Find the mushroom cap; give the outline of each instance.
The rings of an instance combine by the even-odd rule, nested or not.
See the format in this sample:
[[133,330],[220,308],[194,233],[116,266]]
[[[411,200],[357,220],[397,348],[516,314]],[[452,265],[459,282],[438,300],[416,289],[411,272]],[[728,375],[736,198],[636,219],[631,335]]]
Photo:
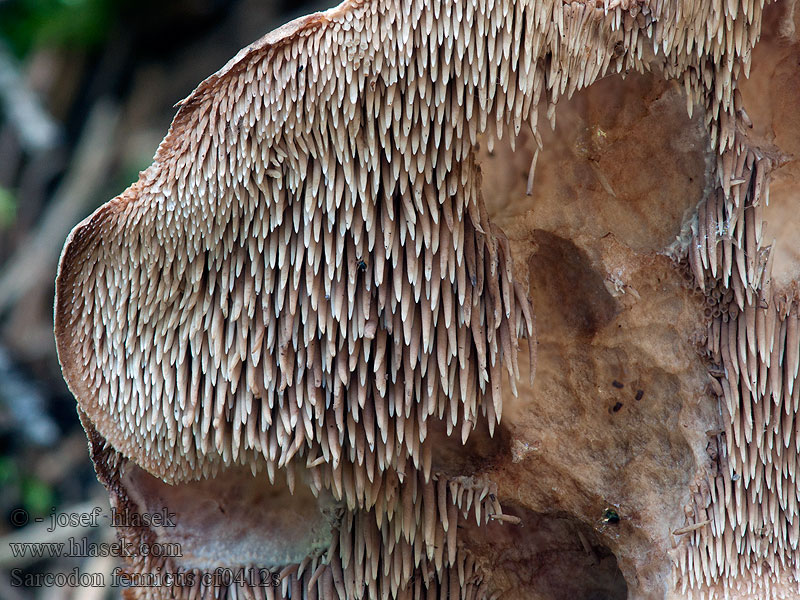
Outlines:
[[[152,164],[133,185],[73,229],[64,247],[57,278],[55,332],[64,375],[82,410],[110,445],[165,482],[212,476],[223,465],[246,464],[270,474],[299,457],[318,471],[317,484],[341,492],[339,464],[357,463],[375,487],[375,472],[402,472],[407,459],[429,474],[431,463],[424,450],[428,419],[443,419],[463,442],[482,414],[494,426],[500,419],[501,360],[512,382],[517,377],[517,337],[532,334],[532,314],[524,288],[513,281],[513,263],[507,241],[489,222],[480,197],[480,176],[471,148],[476,134],[458,138],[459,118],[441,121],[446,105],[456,99],[455,86],[442,81],[435,96],[419,87],[431,85],[422,65],[382,42],[389,32],[399,44],[410,32],[395,10],[347,1],[335,9],[293,21],[247,48],[184,100]],[[370,506],[375,497],[359,491],[358,503]]]

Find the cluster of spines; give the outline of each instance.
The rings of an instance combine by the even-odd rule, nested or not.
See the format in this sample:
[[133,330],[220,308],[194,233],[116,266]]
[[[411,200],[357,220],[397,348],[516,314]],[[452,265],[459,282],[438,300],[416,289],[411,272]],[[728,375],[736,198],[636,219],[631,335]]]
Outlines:
[[[424,123],[426,128],[447,131],[443,140],[431,134],[421,173],[406,163],[394,110],[378,133],[381,145],[357,143],[363,139],[340,138],[343,127],[326,130],[303,141],[307,151],[284,156],[282,146],[254,131],[240,142],[260,149],[262,160],[209,167],[209,160],[229,159],[208,149],[227,142],[227,129],[212,126],[237,120],[235,115],[216,115],[231,107],[216,101],[212,110],[201,106],[195,132],[198,161],[166,163],[161,180],[147,183],[127,207],[152,200],[137,236],[108,240],[74,283],[78,313],[93,316],[79,333],[88,387],[98,396],[100,409],[118,415],[124,440],[137,439],[163,466],[147,465],[164,477],[177,480],[212,472],[217,463],[253,462],[253,454],[266,457],[268,469],[285,466],[296,453],[322,456],[335,467],[343,454],[377,452],[380,465],[403,453],[402,437],[419,438],[406,444],[416,467],[428,417],[436,414],[465,439],[482,411],[493,428],[500,417],[500,360],[504,361],[514,384],[518,336],[532,332],[532,317],[524,290],[511,279],[511,254],[502,234],[490,226],[482,206],[470,147],[449,126]],[[197,184],[185,187],[187,197],[223,197],[224,202],[202,202],[189,211],[184,198],[167,194],[169,182],[188,177]],[[403,102],[416,122],[414,94]],[[415,82],[406,80],[397,97],[408,96]],[[396,445],[380,451],[394,428]],[[381,104],[367,94],[362,109]],[[285,157],[291,168],[270,162]],[[455,92],[443,87],[443,102]],[[209,246],[193,254],[199,241]],[[121,258],[127,264],[105,268]]]
[[[732,21],[729,8],[677,4],[637,7],[614,2],[600,9],[577,3],[416,2],[407,7],[356,3],[335,11],[324,25],[299,30],[291,41],[253,48],[223,75],[213,77],[184,104],[153,165],[120,200],[109,231],[77,269],[69,295],[82,376],[100,411],[114,414],[120,431],[103,430],[127,453],[142,446],[154,460],[145,467],[167,479],[179,480],[213,472],[216,466],[266,457],[269,469],[285,465],[296,452],[322,456],[333,465],[358,437],[348,433],[343,409],[357,406],[376,426],[364,440],[371,453],[388,435],[387,419],[397,414],[414,421],[421,442],[427,416],[438,413],[466,437],[480,409],[493,425],[499,418],[499,362],[504,360],[514,380],[518,336],[533,330],[525,293],[512,282],[509,253],[482,210],[472,147],[482,131],[492,139],[535,119],[542,93],[552,107],[561,95],[587,85],[610,69],[646,69],[640,40],[650,39],[667,75],[707,74],[706,54],[737,66],[753,40],[730,41],[743,18],[747,36],[758,24],[760,6],[742,6],[741,19]],[[687,80],[690,91],[712,99],[707,109],[712,130],[727,114],[732,74],[725,78]],[[686,40],[674,10],[704,27]],[[399,443],[377,457],[383,463],[404,451]],[[727,148],[728,128],[722,127],[718,147]],[[585,46],[597,48],[587,59]]]
[[719,165],[726,165],[727,190],[719,187],[701,201],[693,222],[687,257],[696,282],[705,292],[707,325],[705,354],[712,366],[709,390],[719,399],[723,429],[715,433],[721,437],[715,457],[719,466],[695,484],[694,505],[687,507],[687,523],[706,523],[681,544],[676,563],[676,578],[681,591],[709,598],[736,593],[755,598],[768,597],[790,598],[800,594],[800,465],[800,435],[798,431],[800,400],[800,321],[796,289],[775,291],[772,281],[772,247],[764,244],[762,212],[769,199],[769,173],[773,166],[772,161],[740,139],[724,153]]
[[[689,108],[701,103],[718,157],[724,223],[731,225],[737,187],[733,148],[736,122],[746,119],[733,85],[758,36],[763,0],[716,2],[608,2],[601,6],[559,2],[456,2],[415,0],[407,6],[353,1],[293,33],[290,40],[254,46],[221,74],[208,79],[183,106],[153,165],[136,185],[78,233],[68,294],[68,328],[83,387],[96,398],[98,411],[114,414],[123,432],[112,441],[129,456],[142,446],[144,467],[169,480],[208,476],[223,464],[265,461],[269,473],[300,455],[311,468],[323,467],[333,487],[338,463],[347,459],[369,476],[372,459],[382,468],[400,470],[407,455],[423,471],[426,416],[437,414],[466,437],[480,408],[492,424],[501,417],[497,399],[500,358],[515,375],[516,338],[532,328],[525,294],[511,281],[508,251],[484,217],[471,149],[482,132],[491,140],[528,122],[535,133],[540,99],[552,123],[557,100],[610,71],[659,69],[685,83]],[[402,373],[402,388],[381,408],[379,381],[369,386],[379,331],[385,332],[387,375]],[[748,262],[741,266],[731,237],[731,254],[689,253],[694,265],[720,266],[736,292],[737,276],[752,279]],[[479,273],[469,271],[471,248],[484,253],[484,273],[495,293],[475,294]],[[421,326],[430,314],[430,342],[413,341],[408,316]],[[423,376],[424,354],[436,376],[431,387]],[[705,224],[719,206],[719,199],[705,205]],[[432,288],[419,284],[423,279],[440,290],[435,309]],[[106,218],[100,241],[87,242]],[[382,426],[403,415],[403,427]],[[483,348],[485,368],[476,360]],[[749,294],[746,284],[735,299]]]
[[[463,547],[457,532],[470,519],[483,526],[491,519],[517,521],[503,514],[496,493],[496,486],[487,480],[468,477],[449,478],[437,473],[427,480],[418,473],[397,489],[395,504],[384,514],[377,510],[343,511],[328,549],[308,555],[302,562],[285,565],[236,565],[221,571],[231,576],[227,583],[212,571],[185,569],[172,558],[138,554],[130,560],[128,568],[131,582],[150,581],[154,575],[181,574],[176,580],[187,584],[170,590],[156,586],[135,587],[136,597],[144,599],[171,597],[200,600],[244,598],[251,599],[333,599],[388,598],[415,600],[429,598],[489,598],[488,578],[481,563]],[[138,511],[118,484],[119,460],[112,469],[104,469],[105,481],[119,510]],[[124,528],[118,531],[122,538],[136,545],[150,542],[151,531],[135,528]],[[265,572],[278,573],[279,585],[273,585]],[[116,455],[109,447],[104,453]]]

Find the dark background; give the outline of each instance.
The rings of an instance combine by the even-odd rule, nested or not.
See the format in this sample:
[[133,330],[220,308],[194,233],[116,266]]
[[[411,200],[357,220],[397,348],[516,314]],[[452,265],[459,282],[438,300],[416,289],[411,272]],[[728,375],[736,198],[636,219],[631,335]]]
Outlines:
[[[72,397],[62,379],[54,347],[52,310],[57,259],[69,230],[102,203],[123,191],[149,163],[175,112],[174,105],[189,94],[199,82],[225,64],[240,49],[291,18],[329,7],[336,2],[273,0],[0,0],[0,599],[95,600],[119,597],[120,590],[107,588],[117,560],[103,557],[39,558],[13,556],[11,543],[112,542],[115,534],[102,518],[98,527],[52,527],[51,515],[81,515],[97,506],[107,509],[107,496],[96,482]],[[77,567],[81,574],[102,574],[106,588],[52,586],[44,576],[72,572]]]

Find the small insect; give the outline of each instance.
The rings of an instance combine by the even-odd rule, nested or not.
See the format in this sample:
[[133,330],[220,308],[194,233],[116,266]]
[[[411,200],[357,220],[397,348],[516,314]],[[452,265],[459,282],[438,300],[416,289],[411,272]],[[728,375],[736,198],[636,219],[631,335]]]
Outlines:
[[603,512],[602,522],[610,524],[614,524],[614,525],[619,523],[621,519],[618,513],[614,509],[608,508]]
[[358,264],[357,262],[357,267],[360,272],[362,272],[366,271],[367,265],[365,261],[361,260],[359,260]]
[[618,402],[612,407],[612,411],[616,413],[617,412],[622,408],[623,404],[624,403]]
[[620,389],[624,388],[624,384],[616,380],[613,380],[612,382],[612,386],[618,389]]
[[637,390],[635,395],[635,399],[636,401],[640,401],[643,398],[644,392],[643,390]]

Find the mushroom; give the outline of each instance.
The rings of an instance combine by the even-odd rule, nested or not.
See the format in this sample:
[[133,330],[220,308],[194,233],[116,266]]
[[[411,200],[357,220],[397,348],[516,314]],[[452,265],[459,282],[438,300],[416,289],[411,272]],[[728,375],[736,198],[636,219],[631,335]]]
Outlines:
[[[677,589],[729,589],[759,550],[745,551],[746,528],[763,510],[774,523],[778,504],[757,505],[758,487],[749,489],[760,460],[750,418],[759,398],[783,384],[787,408],[797,392],[797,311],[790,302],[763,315],[758,303],[768,278],[758,258],[763,235],[759,208],[771,162],[736,129],[747,122],[736,87],[760,32],[762,1],[568,3],[552,0],[382,3],[347,0],[336,8],[290,22],[242,51],[184,100],[153,162],[134,184],[76,227],[65,244],[56,281],[55,334],[64,377],[77,400],[99,476],[119,510],[138,514],[181,509],[175,528],[123,524],[118,533],[140,547],[179,542],[184,556],[130,556],[129,574],[192,573],[192,581],[135,588],[134,597],[215,597],[220,594],[266,597],[489,597],[489,570],[456,540],[458,520],[505,521],[491,481],[436,469],[439,444],[466,443],[480,423],[492,433],[502,417],[504,369],[513,393],[519,374],[519,339],[534,337],[534,315],[504,233],[490,222],[482,197],[476,144],[516,137],[526,123],[539,146],[538,113],[542,103],[552,124],[557,102],[611,72],[656,71],[685,85],[688,109],[701,105],[716,159],[717,188],[701,201],[689,235],[674,250],[687,260],[699,286],[714,298],[729,297],[708,344],[735,378],[722,387],[731,413],[726,429],[730,469],[724,476],[726,511],[708,510],[709,527],[693,530],[676,558]],[[205,578],[219,568],[278,572],[279,586]],[[780,571],[779,542],[762,557]],[[764,383],[762,367],[789,365]],[[774,339],[786,341],[785,363],[781,363]],[[732,548],[719,563],[721,542]],[[746,475],[734,484],[730,479],[734,469]],[[791,524],[798,516],[779,504]],[[535,157],[526,188],[533,190]],[[795,470],[783,458],[778,471]]]
[[[362,8],[343,7],[289,24],[249,47],[185,100],[152,165],[134,185],[75,228],[66,244],[57,281],[56,335],[65,377],[87,416],[110,444],[152,474],[172,483],[212,475],[224,464],[265,465],[272,480],[276,469],[318,460],[322,486],[341,490],[340,465],[346,462],[379,474],[410,461],[421,470],[427,419],[436,415],[465,438],[482,412],[493,426],[500,419],[501,360],[513,381],[517,374],[517,337],[532,332],[532,316],[524,290],[512,280],[512,260],[502,234],[492,229],[480,200],[479,177],[469,142],[454,136],[454,128],[415,125],[416,83],[388,66],[368,82],[349,56],[356,30],[341,25],[364,17]],[[297,44],[330,45],[331,61],[312,61]],[[357,500],[368,509],[375,501],[367,489]]]

